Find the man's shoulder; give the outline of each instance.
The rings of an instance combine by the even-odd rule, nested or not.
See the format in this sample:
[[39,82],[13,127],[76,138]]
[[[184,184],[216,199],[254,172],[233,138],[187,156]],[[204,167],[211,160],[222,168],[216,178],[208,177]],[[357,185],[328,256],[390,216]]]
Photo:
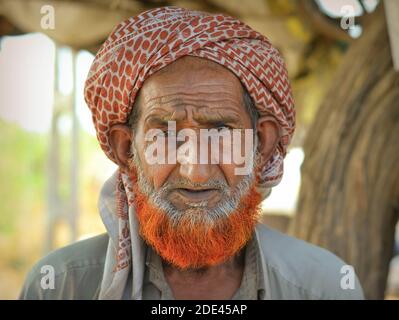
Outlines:
[[[107,234],[102,234],[97,236],[77,242],[56,250],[39,260],[33,267],[27,276],[23,290],[21,294],[21,298],[30,299],[38,299],[42,298],[55,299],[63,299],[74,298],[76,286],[85,286],[87,290],[79,291],[88,293],[82,296],[82,298],[89,297],[97,287],[101,278],[104,265],[106,252],[109,238]],[[45,275],[54,276],[54,289],[43,290],[41,282]]]
[[287,235],[263,225],[257,225],[257,233],[259,242],[268,274],[269,281],[275,292],[284,297],[292,299],[363,299],[363,294],[361,286],[354,272],[354,289],[347,288],[346,284],[351,285],[351,279],[344,277],[350,277],[348,271],[350,267],[341,259],[331,252],[322,248],[299,239]]
[[109,238],[107,234],[103,234],[83,240],[82,240],[53,251],[39,261],[34,268],[40,268],[44,265],[50,265],[54,267],[56,274],[64,272],[69,269],[83,267],[93,265],[104,264],[105,255]]

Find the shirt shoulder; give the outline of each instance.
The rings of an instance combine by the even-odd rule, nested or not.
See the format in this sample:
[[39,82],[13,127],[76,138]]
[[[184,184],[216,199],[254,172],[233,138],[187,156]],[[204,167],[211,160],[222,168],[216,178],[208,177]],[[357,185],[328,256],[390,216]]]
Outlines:
[[93,299],[96,295],[101,282],[104,266],[106,252],[109,238],[107,234],[103,234],[98,236],[83,240],[59,249],[52,252],[37,262],[28,274],[26,278],[24,286],[20,295],[20,299]]
[[256,230],[266,276],[270,286],[270,294],[272,299],[364,299],[362,288],[353,269],[334,254],[329,251],[296,238],[287,235],[262,225],[258,225]]

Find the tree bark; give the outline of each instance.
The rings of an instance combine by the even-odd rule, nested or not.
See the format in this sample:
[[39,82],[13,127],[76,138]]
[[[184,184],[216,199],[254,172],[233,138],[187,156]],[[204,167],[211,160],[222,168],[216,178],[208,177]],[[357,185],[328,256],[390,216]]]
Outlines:
[[353,265],[363,287],[367,299],[384,299],[389,262],[393,254],[395,225],[399,214],[399,74],[394,72],[383,9],[380,7],[370,18],[362,36],[353,43],[344,57],[343,61],[310,129],[304,145],[305,159],[302,168],[302,181],[298,204],[297,213],[290,226],[290,234],[329,249],[349,264]]

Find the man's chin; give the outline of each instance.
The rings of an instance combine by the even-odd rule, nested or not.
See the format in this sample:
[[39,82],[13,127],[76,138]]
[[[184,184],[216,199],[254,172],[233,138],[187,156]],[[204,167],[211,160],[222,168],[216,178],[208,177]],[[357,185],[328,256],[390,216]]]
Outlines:
[[189,214],[185,215],[174,221],[164,212],[151,204],[147,196],[140,192],[136,184],[134,188],[135,196],[136,212],[140,226],[140,234],[150,246],[154,248],[161,257],[169,263],[181,269],[198,269],[213,266],[224,262],[236,254],[248,241],[252,236],[258,217],[261,198],[255,187],[252,187],[248,193],[241,200],[237,210],[231,213],[228,217],[205,223],[205,219],[194,219],[195,216],[204,212],[204,208],[194,208],[189,210]]

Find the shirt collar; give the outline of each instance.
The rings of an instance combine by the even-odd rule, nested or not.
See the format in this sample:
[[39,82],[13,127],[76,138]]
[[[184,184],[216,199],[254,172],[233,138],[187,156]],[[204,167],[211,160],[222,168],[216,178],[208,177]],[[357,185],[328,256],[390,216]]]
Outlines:
[[[257,237],[254,235],[248,242],[245,247],[245,264],[242,282],[238,290],[233,296],[233,300],[238,299],[263,299],[265,292],[264,277],[262,265],[261,261],[260,248],[257,242]],[[164,275],[161,257],[156,253],[154,249],[149,246],[148,245],[145,263],[148,273],[148,281],[150,282],[160,291],[161,299],[173,299],[173,294],[168,284]]]

